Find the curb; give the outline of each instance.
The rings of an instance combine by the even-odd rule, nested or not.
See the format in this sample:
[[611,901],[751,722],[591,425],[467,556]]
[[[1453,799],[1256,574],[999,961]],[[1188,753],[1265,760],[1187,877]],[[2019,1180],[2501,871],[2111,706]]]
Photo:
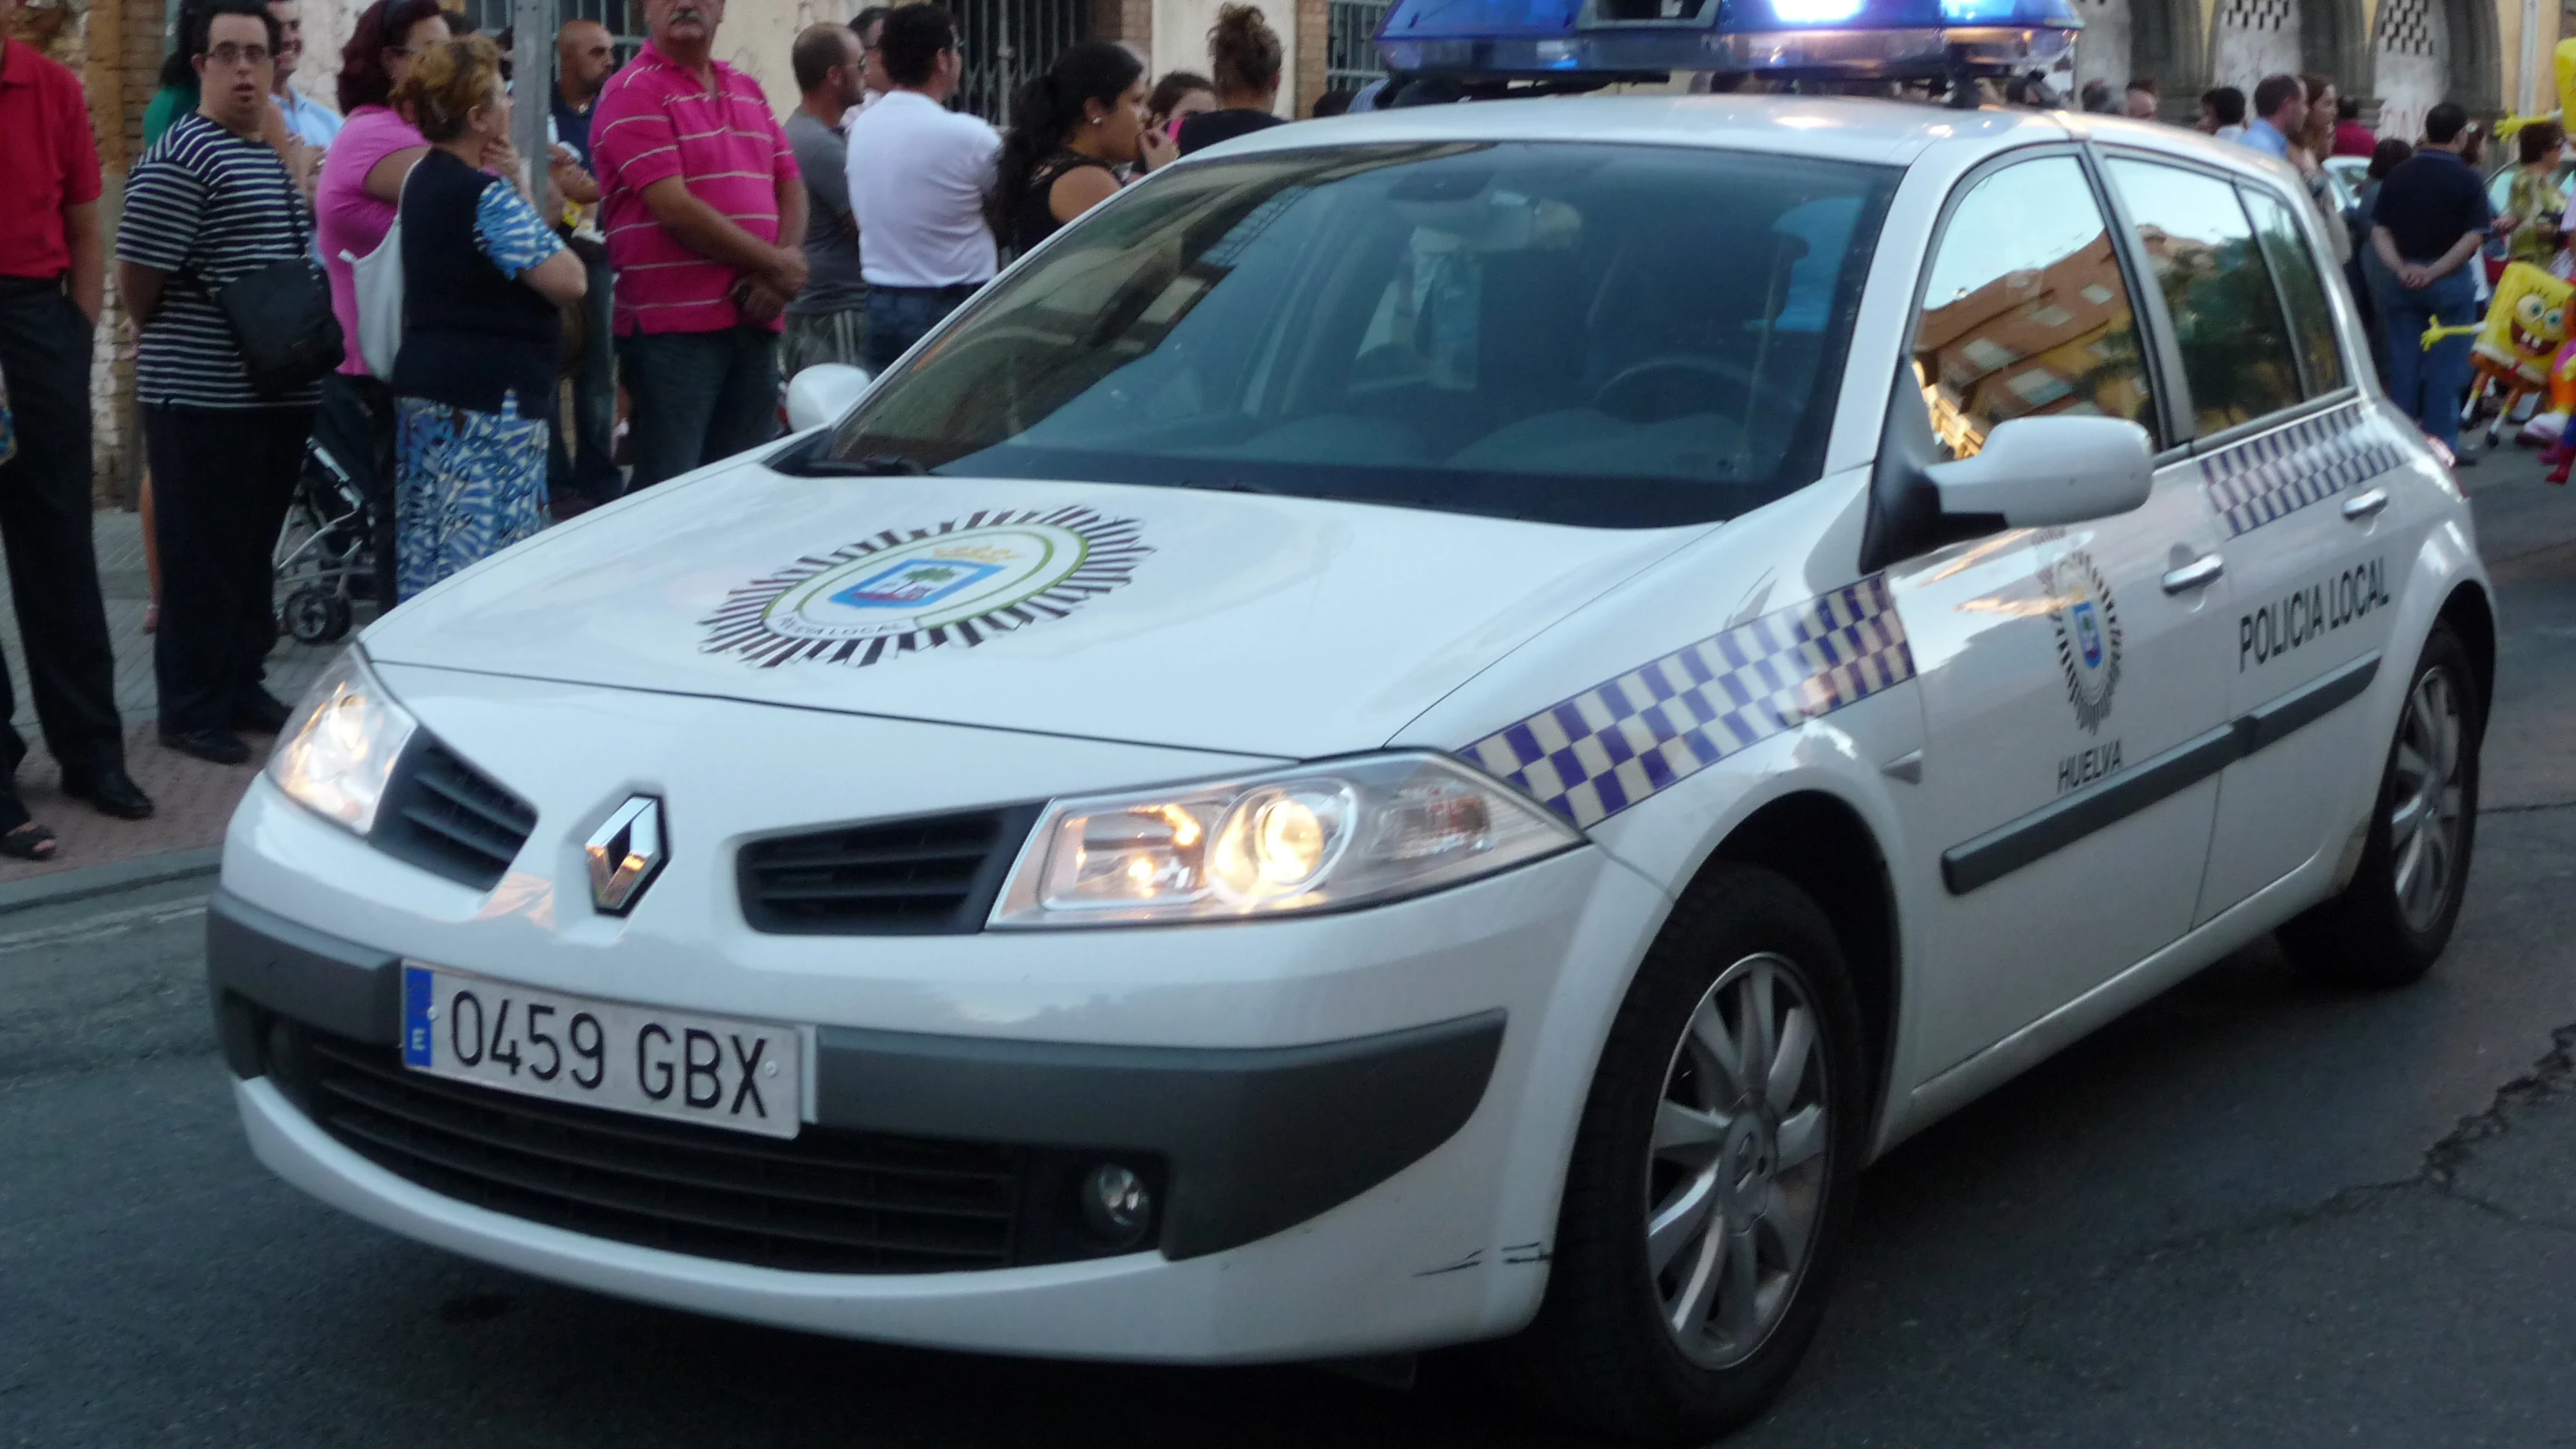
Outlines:
[[122,861],[62,871],[39,877],[0,884],[0,915],[96,897],[166,882],[215,875],[221,866],[221,846],[191,850],[167,851]]

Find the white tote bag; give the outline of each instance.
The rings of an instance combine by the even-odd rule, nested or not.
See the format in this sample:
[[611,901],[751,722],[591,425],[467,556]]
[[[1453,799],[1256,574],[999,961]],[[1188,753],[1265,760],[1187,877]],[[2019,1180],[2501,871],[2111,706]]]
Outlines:
[[[390,383],[403,337],[405,284],[401,258],[402,225],[399,199],[395,219],[377,248],[362,258],[343,250],[339,256],[352,267],[358,314],[360,355],[369,373],[378,380]],[[405,173],[403,192],[407,193],[409,172]]]

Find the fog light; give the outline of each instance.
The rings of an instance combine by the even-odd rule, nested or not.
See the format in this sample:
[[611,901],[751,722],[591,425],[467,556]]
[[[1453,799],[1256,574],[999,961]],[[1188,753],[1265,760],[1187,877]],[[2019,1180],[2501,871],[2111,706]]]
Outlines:
[[1084,1218],[1093,1231],[1114,1245],[1125,1246],[1140,1239],[1150,1225],[1154,1204],[1143,1180],[1130,1169],[1116,1164],[1099,1164],[1084,1179],[1080,1194]]

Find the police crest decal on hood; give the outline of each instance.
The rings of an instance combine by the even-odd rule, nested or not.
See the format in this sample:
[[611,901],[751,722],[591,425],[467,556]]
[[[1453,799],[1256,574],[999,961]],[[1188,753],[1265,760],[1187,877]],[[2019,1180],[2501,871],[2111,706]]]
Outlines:
[[1125,584],[1151,549],[1139,542],[1140,523],[1077,506],[1045,510],[988,510],[928,527],[886,531],[824,554],[810,555],[730,593],[722,606],[699,622],[709,630],[701,652],[733,653],[763,668],[812,659],[864,668],[892,656],[951,645],[971,647],[1026,626],[1065,616],[1089,599]]

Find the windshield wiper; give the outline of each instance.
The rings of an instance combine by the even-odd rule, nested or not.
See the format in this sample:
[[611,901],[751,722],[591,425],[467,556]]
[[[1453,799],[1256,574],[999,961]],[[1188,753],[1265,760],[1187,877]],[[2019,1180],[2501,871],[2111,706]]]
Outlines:
[[908,455],[886,452],[872,453],[853,459],[831,457],[818,451],[816,455],[793,461],[793,466],[783,470],[814,476],[925,476],[930,471],[922,462]]

